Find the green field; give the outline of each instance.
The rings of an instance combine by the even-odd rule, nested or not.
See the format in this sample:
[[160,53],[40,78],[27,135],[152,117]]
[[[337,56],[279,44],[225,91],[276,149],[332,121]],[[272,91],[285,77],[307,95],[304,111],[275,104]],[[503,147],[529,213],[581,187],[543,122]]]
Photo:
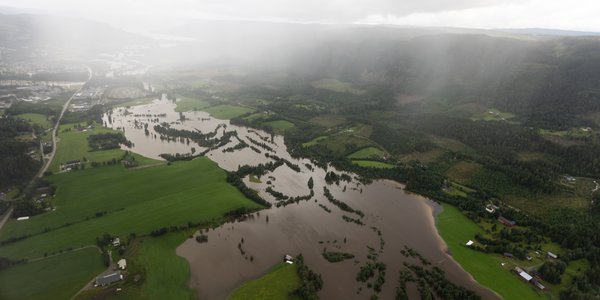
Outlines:
[[0,299],[68,299],[92,279],[96,275],[105,269],[98,250],[94,248],[90,248],[76,251],[34,262],[24,264],[0,271]]
[[[374,146],[373,142],[366,138],[358,136],[349,132],[344,132],[328,136],[325,138],[317,140],[316,142],[325,146],[329,149],[336,154],[341,155],[348,155],[348,146],[351,145],[356,148],[365,148],[370,146]],[[306,143],[309,144],[313,141]]]
[[201,110],[211,105],[210,104],[210,103],[204,100],[195,98],[187,97],[182,97],[176,102],[176,106],[175,111],[177,112],[181,112],[192,111]]
[[276,300],[299,299],[297,298],[291,298],[287,295],[297,288],[300,281],[296,270],[296,266],[284,263],[280,263],[273,268],[270,272],[258,279],[247,282],[235,290],[228,298],[228,300],[241,300],[243,299],[254,300],[265,299]]
[[353,160],[352,163],[359,166],[363,167],[376,168],[392,168],[396,167],[394,165],[382,162],[366,160]]
[[[120,149],[114,149],[98,151],[94,151],[89,147],[87,138],[91,135],[102,133],[117,132],[117,131],[94,124],[92,129],[87,129],[84,131],[80,131],[74,128],[75,124],[65,124],[60,126],[58,137],[57,150],[54,159],[50,165],[49,171],[58,172],[60,164],[67,161],[76,160],[83,160],[84,157],[87,161],[86,167],[90,165],[92,161],[99,162],[104,162],[112,160],[114,158],[118,160],[124,155],[125,151]],[[158,161],[133,154],[141,165],[146,164],[158,163]]]
[[305,147],[310,147],[315,145],[324,140],[328,138],[327,136],[320,136],[318,137],[317,137],[312,140],[302,144],[304,148]]
[[515,115],[511,113],[506,112],[502,112],[496,109],[490,109],[483,112],[479,113],[472,116],[471,119],[477,121],[507,121],[515,117]]
[[470,249],[464,245],[468,240],[472,240],[476,233],[484,234],[480,227],[465,216],[456,208],[452,206],[444,204],[443,210],[437,217],[436,227],[439,233],[446,243],[454,259],[481,284],[493,290],[500,295],[506,300],[537,299],[545,299],[545,296],[537,293],[533,286],[523,282],[514,274],[509,271],[515,266],[511,263],[506,263],[505,266],[501,266],[501,262],[507,262],[507,260],[497,255],[491,254],[487,254]]
[[255,111],[254,109],[246,107],[225,104],[221,105],[212,106],[204,109],[203,110],[209,113],[213,117],[219,119],[229,119],[237,117],[247,113]]
[[157,238],[145,238],[137,255],[134,259],[135,263],[145,268],[145,273],[146,277],[140,293],[142,299],[194,299],[194,292],[188,289],[187,284],[190,271],[188,262],[183,258],[176,255],[175,249],[185,241],[189,234],[185,232],[173,233]]
[[36,124],[45,129],[51,128],[53,125],[53,123],[49,121],[45,115],[33,113],[24,113],[26,114],[21,114],[17,115],[17,117],[28,121],[32,123],[32,124]]
[[285,131],[294,127],[294,123],[284,120],[275,120],[277,121],[273,121],[262,123],[262,124],[267,126],[270,127],[275,130],[276,133],[280,133],[281,134],[285,132]]
[[267,114],[263,112],[257,112],[243,118],[243,119],[248,121],[252,121],[260,119],[263,119],[268,117],[268,114]]
[[[1,232],[2,240],[28,234],[37,234],[21,241],[0,247],[0,256],[15,258],[33,258],[65,248],[94,244],[96,237],[104,233],[120,236],[125,236],[132,232],[144,234],[164,226],[183,225],[190,221],[199,221],[221,216],[226,212],[241,207],[257,208],[258,206],[248,200],[236,189],[225,182],[225,172],[218,168],[215,163],[206,158],[200,158],[192,161],[132,170],[125,169],[121,166],[110,166],[66,173],[47,177],[58,187],[53,203],[57,210],[34,217],[26,221],[10,221]],[[95,217],[96,213],[107,211],[105,216]],[[54,229],[40,234],[45,228]],[[60,228],[68,223],[73,225]]]
[[142,105],[149,104],[153,102],[153,101],[157,99],[154,97],[150,97],[152,98],[140,98],[129,100],[122,102],[117,102],[113,105],[116,107],[128,107]]
[[376,147],[368,147],[359,150],[347,156],[350,159],[377,159],[382,158],[385,154],[385,152],[380,149]]
[[[128,170],[119,165],[95,168],[55,175],[48,177],[58,188],[53,203],[56,207],[55,211],[36,216],[26,221],[9,221],[1,232],[2,240],[32,233],[31,237],[0,247],[0,256],[14,259],[43,257],[45,253],[50,254],[66,249],[95,244],[95,238],[105,233],[124,238],[131,233],[142,235],[158,228],[217,219],[227,212],[241,207],[258,208],[260,207],[246,198],[235,188],[225,182],[226,173],[207,158],[199,158],[192,161]],[[188,272],[180,274],[160,274],[169,270],[166,265],[178,272],[183,270],[182,259],[174,256],[174,248],[183,241],[182,237],[174,235],[173,240],[147,239],[139,257],[144,263],[155,260],[155,265],[147,263],[148,280],[146,289],[149,294],[164,296],[172,291],[168,285],[161,287],[164,283],[163,277],[173,277],[172,281],[181,283],[186,280]],[[59,260],[67,268],[77,268],[78,264],[69,260]],[[12,268],[5,271],[8,276],[19,269]],[[81,287],[80,283],[72,281],[72,288]],[[166,257],[166,251],[171,251],[174,258]],[[92,261],[100,260],[100,255],[88,259]],[[96,212],[107,212],[102,216],[96,217]],[[91,276],[86,276],[85,280],[90,280]]]
[[348,93],[356,94],[360,95],[365,93],[365,91],[353,87],[350,83],[331,78],[326,78],[311,82],[311,85],[316,88],[330,90],[335,92]]

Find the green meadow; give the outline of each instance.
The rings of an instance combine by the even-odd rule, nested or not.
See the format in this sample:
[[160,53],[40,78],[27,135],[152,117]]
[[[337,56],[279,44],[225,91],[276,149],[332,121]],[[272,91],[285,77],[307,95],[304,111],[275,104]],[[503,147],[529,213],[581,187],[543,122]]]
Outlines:
[[192,111],[201,110],[211,105],[210,104],[210,103],[204,100],[196,98],[186,97],[182,97],[176,102],[176,106],[175,111],[177,112],[181,112]]
[[48,120],[47,116],[43,115],[44,114],[28,113],[23,113],[25,114],[21,114],[17,115],[17,117],[28,121],[32,123],[32,124],[36,124],[45,129],[51,128],[54,124]]
[[396,167],[394,165],[382,162],[366,160],[353,160],[352,163],[359,166],[363,167],[376,168],[392,168]]
[[[86,256],[85,262],[68,258],[76,253],[67,250],[94,244],[96,237],[106,233],[123,238],[135,232],[138,236],[148,234],[153,230],[171,226],[186,225],[190,222],[203,222],[220,219],[225,213],[243,207],[252,209],[261,207],[246,198],[235,188],[225,182],[226,173],[207,158],[202,157],[191,161],[134,169],[126,169],[119,165],[94,168],[54,175],[47,177],[58,187],[53,203],[57,210],[32,217],[25,221],[9,221],[1,231],[2,240],[26,235],[30,237],[0,247],[0,256],[15,259],[32,259],[66,251],[62,254],[47,260],[48,268],[72,270],[101,261],[99,254]],[[187,262],[174,254],[176,246],[185,240],[186,233],[171,233],[159,238],[145,238],[134,260],[144,267],[147,278],[141,292],[159,300],[174,292],[188,295],[189,291],[182,289],[189,273]],[[55,278],[63,286],[69,286],[69,291],[78,290],[86,282],[90,280],[98,273],[98,269],[86,267],[92,271],[79,275],[83,280],[73,280],[68,275]],[[27,270],[36,270],[33,262],[24,265],[4,270],[0,276],[18,276],[34,276]],[[48,289],[45,285],[39,284],[30,288],[32,293],[40,293]],[[58,296],[47,299],[65,299]]]
[[[119,165],[95,168],[55,175],[48,177],[58,188],[53,203],[57,210],[36,216],[26,221],[12,221],[5,225],[1,232],[3,240],[24,235],[33,235],[23,240],[0,247],[0,256],[15,258],[34,258],[66,248],[94,244],[96,237],[106,233],[118,236],[125,236],[130,233],[145,234],[164,226],[184,225],[188,222],[200,221],[222,216],[226,212],[241,207],[257,208],[259,206],[246,199],[238,190],[226,183],[225,172],[207,158],[200,158],[192,161],[128,170]],[[107,212],[104,216],[96,217],[97,213]]]
[[[50,165],[49,171],[58,172],[60,164],[69,161],[86,159],[88,163],[85,166],[89,166],[92,161],[99,162],[104,162],[112,160],[114,158],[118,160],[124,155],[125,151],[120,149],[114,149],[94,151],[89,147],[87,138],[91,135],[103,133],[113,133],[117,131],[94,124],[93,128],[80,131],[73,127],[77,124],[64,124],[59,127],[57,150],[54,159]],[[136,159],[141,164],[156,163],[159,161],[148,159],[136,154]],[[82,123],[82,127],[87,125]]]
[[228,298],[228,300],[254,300],[265,299],[276,300],[299,299],[297,298],[291,298],[287,295],[298,287],[300,282],[295,265],[280,263],[273,268],[269,273],[257,279],[245,283],[234,291]]
[[19,265],[0,271],[0,299],[24,299],[68,299],[92,279],[96,275],[105,269],[100,256],[99,251],[95,248],[88,248],[78,251],[71,252],[58,256],[50,257],[46,259],[34,262]]
[[287,130],[293,128],[295,125],[291,122],[284,120],[275,120],[277,121],[273,121],[262,123],[262,124],[272,128],[274,129],[276,133],[282,134],[283,133]]
[[347,156],[350,159],[375,159],[382,158],[385,154],[385,152],[380,149],[376,147],[368,147],[361,149]]
[[212,117],[219,119],[229,119],[237,117],[245,114],[251,112],[256,111],[252,108],[245,107],[225,104],[221,104],[223,105],[218,105],[209,107],[201,110],[207,111]]

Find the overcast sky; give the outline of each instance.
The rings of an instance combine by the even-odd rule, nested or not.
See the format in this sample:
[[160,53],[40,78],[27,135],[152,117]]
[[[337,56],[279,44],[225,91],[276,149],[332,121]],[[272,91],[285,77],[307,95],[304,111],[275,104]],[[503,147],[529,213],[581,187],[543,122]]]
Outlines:
[[596,0],[426,0],[51,0],[0,0],[0,6],[6,6],[33,9],[42,12],[65,15],[73,15],[105,21],[122,28],[137,29],[147,26],[151,30],[180,24],[191,19],[234,19],[313,23],[349,23],[390,24],[416,26],[487,28],[546,28],[591,31],[600,31],[600,1]]

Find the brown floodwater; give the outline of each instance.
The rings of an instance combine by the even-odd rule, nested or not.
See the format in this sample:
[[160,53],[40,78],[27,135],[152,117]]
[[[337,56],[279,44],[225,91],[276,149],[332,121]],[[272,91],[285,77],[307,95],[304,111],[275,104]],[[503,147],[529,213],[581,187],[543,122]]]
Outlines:
[[[381,299],[393,299],[403,261],[414,262],[403,257],[399,252],[406,246],[415,249],[435,265],[443,269],[451,282],[469,288],[487,299],[500,299],[495,293],[481,286],[451,258],[443,241],[435,228],[435,213],[442,208],[429,199],[405,192],[401,183],[381,179],[365,186],[356,180],[329,185],[323,180],[327,171],[316,166],[311,170],[304,164],[311,164],[308,159],[295,160],[288,154],[282,136],[275,136],[271,143],[269,134],[261,131],[232,125],[226,120],[218,120],[203,112],[184,112],[186,120],[179,123],[180,114],[174,111],[175,104],[165,98],[148,105],[115,109],[109,117],[103,117],[108,127],[124,130],[126,137],[135,145],[129,150],[158,160],[161,153],[191,153],[193,147],[197,153],[205,149],[196,144],[160,140],[153,130],[154,125],[165,122],[176,128],[209,132],[225,123],[227,131],[236,130],[239,138],[252,145],[247,137],[262,142],[268,138],[267,144],[274,149],[276,155],[300,166],[301,171],[297,172],[284,165],[262,177],[260,183],[254,183],[245,178],[246,184],[270,202],[277,202],[265,189],[270,185],[273,189],[289,196],[302,196],[311,193],[306,183],[313,177],[315,195],[312,199],[283,207],[267,209],[254,214],[242,221],[231,222],[204,233],[208,238],[208,243],[199,243],[192,237],[177,248],[176,252],[190,263],[189,286],[196,290],[200,299],[225,299],[237,287],[246,281],[257,278],[266,273],[287,254],[293,255],[302,254],[308,266],[323,276],[324,286],[319,294],[322,299],[368,299],[374,291],[355,279],[361,265],[366,262],[370,247],[378,251],[378,261],[386,263],[386,281],[379,295]],[[248,148],[233,152],[222,152],[222,149],[236,145],[238,141],[234,138],[225,146],[209,151],[206,155],[225,170],[235,170],[241,165],[255,165],[269,161],[263,148],[259,154]],[[357,219],[357,215],[342,211],[323,196],[323,186],[328,188],[335,198],[365,213],[361,225],[343,220],[342,215]],[[324,249],[352,253],[356,258],[337,263],[330,263],[321,256]],[[414,286],[409,286],[410,298],[419,299]],[[144,131],[143,123],[148,123],[149,136]],[[332,212],[327,212],[319,204],[326,206]],[[217,138],[225,131],[221,126]],[[381,231],[381,238],[375,229]]]

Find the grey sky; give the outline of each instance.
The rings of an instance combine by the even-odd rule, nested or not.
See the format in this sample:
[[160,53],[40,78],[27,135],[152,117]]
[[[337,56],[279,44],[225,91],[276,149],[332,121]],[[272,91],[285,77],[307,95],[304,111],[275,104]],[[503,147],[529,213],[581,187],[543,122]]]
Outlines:
[[600,1],[588,0],[503,0],[358,0],[260,0],[256,1],[244,0],[51,0],[0,0],[0,5],[24,8],[32,8],[51,13],[66,15],[74,15],[106,21],[122,28],[136,28],[147,27],[151,30],[176,25],[192,19],[242,19],[293,22],[390,24],[414,26],[438,26],[484,28],[518,28],[533,27],[578,30],[600,31]]

